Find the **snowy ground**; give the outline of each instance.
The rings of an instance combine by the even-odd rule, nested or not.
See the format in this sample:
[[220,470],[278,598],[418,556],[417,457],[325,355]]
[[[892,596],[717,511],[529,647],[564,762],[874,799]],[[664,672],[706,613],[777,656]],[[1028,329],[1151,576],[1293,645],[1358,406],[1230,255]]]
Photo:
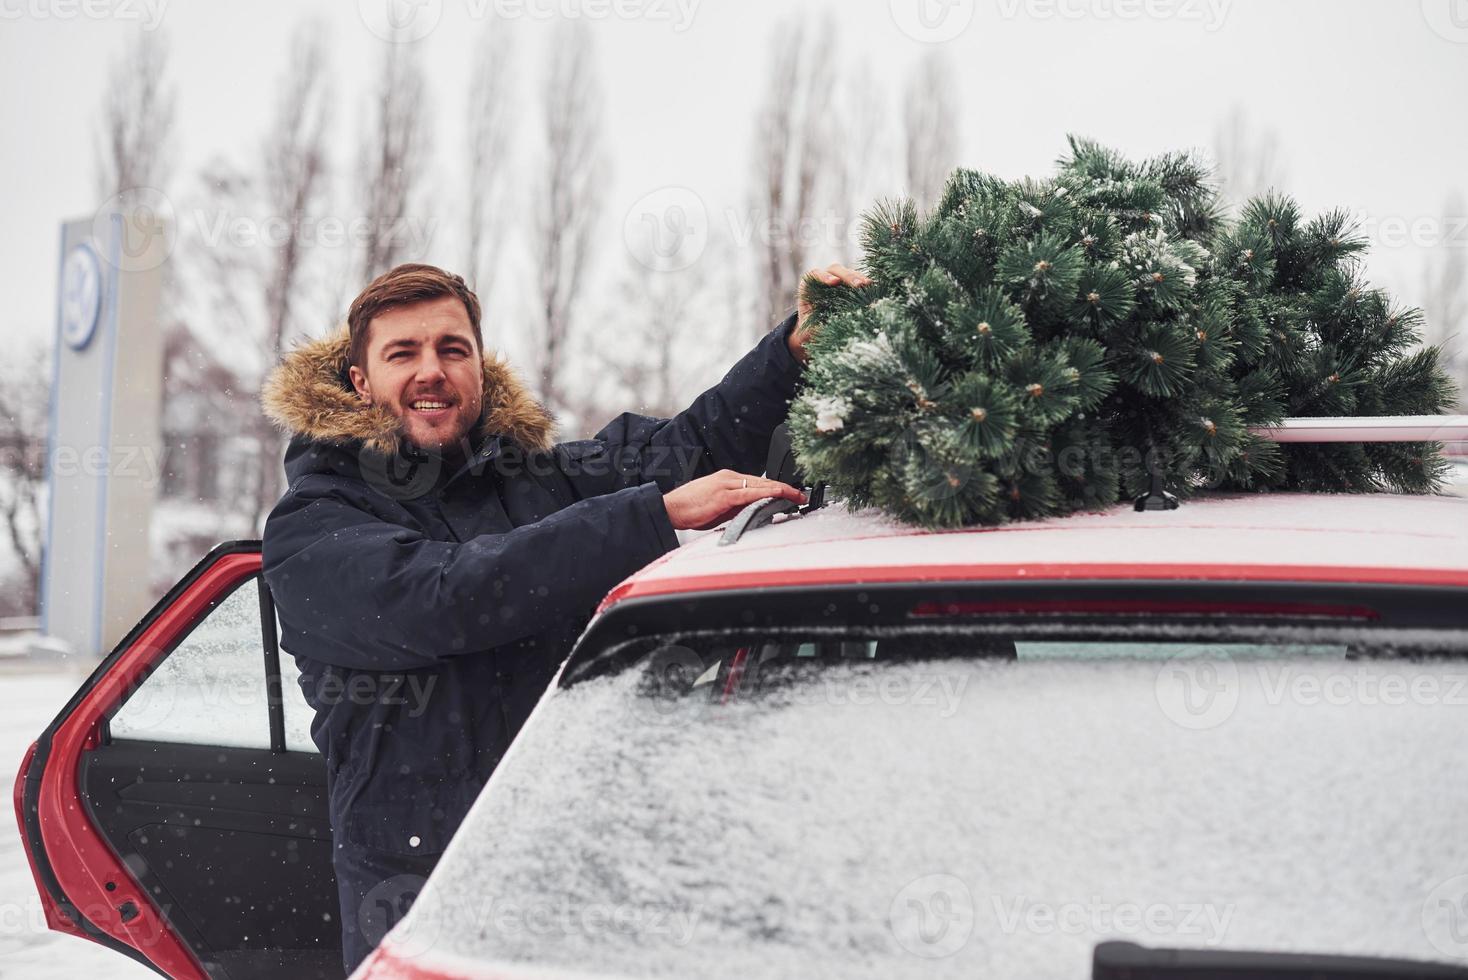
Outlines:
[[0,788],[4,797],[0,826],[0,980],[74,980],[78,977],[101,976],[123,980],[152,977],[156,974],[118,954],[89,942],[47,930],[29,867],[19,841],[12,803],[12,790],[18,766],[27,748],[83,679],[82,675],[62,670],[40,673],[26,671],[0,663],[0,688],[6,703],[0,714]]

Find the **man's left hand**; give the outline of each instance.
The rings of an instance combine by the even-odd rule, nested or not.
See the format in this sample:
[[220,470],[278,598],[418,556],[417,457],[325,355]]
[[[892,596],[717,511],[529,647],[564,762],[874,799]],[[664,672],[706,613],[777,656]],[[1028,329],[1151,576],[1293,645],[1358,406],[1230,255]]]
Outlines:
[[807,295],[807,279],[812,277],[819,281],[832,286],[843,283],[851,288],[869,285],[873,280],[841,264],[834,263],[823,269],[812,269],[801,278],[797,301],[797,322],[789,337],[789,346],[793,356],[804,365],[808,360],[806,345],[815,334],[815,330],[807,325],[811,307]]

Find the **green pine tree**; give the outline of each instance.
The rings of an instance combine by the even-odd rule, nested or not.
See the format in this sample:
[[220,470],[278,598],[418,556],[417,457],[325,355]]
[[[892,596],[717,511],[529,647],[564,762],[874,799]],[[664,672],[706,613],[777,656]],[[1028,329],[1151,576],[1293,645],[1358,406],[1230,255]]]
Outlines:
[[1355,262],[1363,247],[1336,213],[1302,226],[1293,202],[1270,196],[1252,202],[1238,223],[1224,222],[1207,166],[1185,152],[1136,163],[1093,143],[1072,138],[1054,178],[1013,182],[962,169],[953,174],[936,209],[922,216],[908,200],[880,204],[864,217],[863,268],[876,282],[860,290],[806,283],[819,333],[811,345],[811,368],[790,416],[791,440],[807,478],[827,483],[853,505],[875,505],[909,522],[933,528],[985,524],[1095,509],[1148,491],[1153,471],[1179,496],[1209,487],[1426,491],[1435,488],[1443,463],[1434,446],[1279,447],[1248,432],[1292,414],[1435,414],[1450,404],[1451,390],[1432,349],[1413,354],[1420,314],[1392,309],[1385,297],[1359,283]]

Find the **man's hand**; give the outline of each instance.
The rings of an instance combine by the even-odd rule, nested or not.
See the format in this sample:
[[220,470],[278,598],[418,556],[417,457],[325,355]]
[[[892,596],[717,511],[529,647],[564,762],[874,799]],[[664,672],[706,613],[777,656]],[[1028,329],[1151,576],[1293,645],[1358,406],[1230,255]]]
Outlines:
[[816,331],[807,327],[807,321],[811,308],[807,295],[807,278],[812,277],[831,286],[843,283],[851,287],[860,287],[872,283],[871,279],[843,265],[834,263],[823,269],[812,269],[802,277],[798,291],[797,304],[797,323],[789,338],[790,351],[800,363],[805,364],[809,360],[805,347]]
[[664,495],[663,501],[673,528],[681,530],[703,530],[714,527],[735,516],[744,506],[766,497],[781,497],[804,505],[808,498],[797,488],[763,477],[743,474],[730,470],[723,470],[692,481]]

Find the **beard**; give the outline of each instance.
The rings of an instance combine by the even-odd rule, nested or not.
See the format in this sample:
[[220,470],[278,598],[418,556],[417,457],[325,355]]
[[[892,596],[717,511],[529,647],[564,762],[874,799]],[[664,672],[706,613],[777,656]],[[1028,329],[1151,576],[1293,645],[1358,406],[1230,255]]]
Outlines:
[[403,405],[398,413],[405,443],[417,450],[443,456],[462,455],[473,450],[471,446],[481,415],[463,402],[455,400],[443,413],[423,413]]

